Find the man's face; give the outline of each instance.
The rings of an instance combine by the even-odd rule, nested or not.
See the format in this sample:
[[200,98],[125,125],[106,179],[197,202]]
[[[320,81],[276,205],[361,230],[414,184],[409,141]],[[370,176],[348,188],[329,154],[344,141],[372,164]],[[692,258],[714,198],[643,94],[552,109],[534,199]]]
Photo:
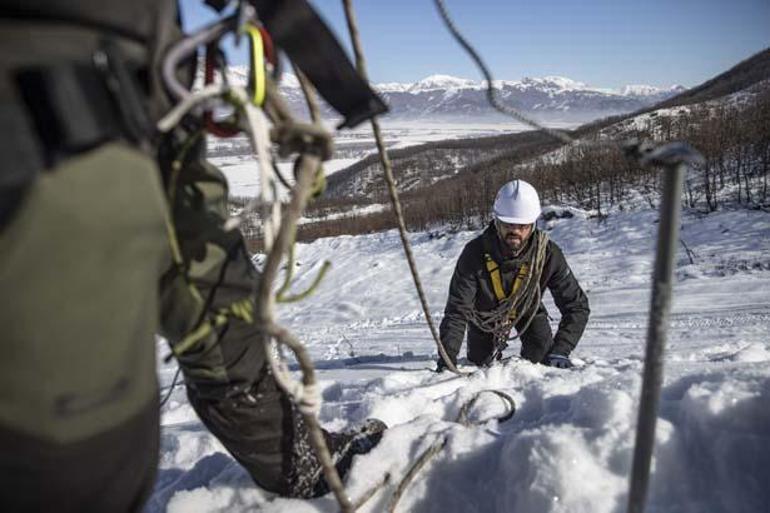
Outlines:
[[533,230],[533,224],[513,224],[505,223],[499,220],[495,220],[497,231],[500,238],[505,244],[510,249],[515,253],[520,252]]

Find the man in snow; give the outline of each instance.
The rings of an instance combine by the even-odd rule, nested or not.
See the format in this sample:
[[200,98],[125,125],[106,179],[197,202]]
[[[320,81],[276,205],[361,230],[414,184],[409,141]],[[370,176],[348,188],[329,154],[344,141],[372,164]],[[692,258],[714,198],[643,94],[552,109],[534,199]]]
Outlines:
[[[111,0],[104,2],[31,0],[0,3],[0,120],[3,127],[0,184],[0,315],[2,356],[0,366],[0,512],[139,512],[154,486],[159,444],[159,417],[155,333],[165,335],[183,371],[189,399],[202,421],[264,489],[296,498],[323,494],[326,486],[297,408],[277,384],[266,362],[263,331],[253,318],[255,292],[260,278],[239,230],[225,230],[227,186],[223,173],[204,161],[205,145],[193,136],[203,127],[200,119],[187,119],[169,136],[159,136],[153,128],[173,104],[159,79],[161,53],[182,36],[174,0]],[[364,433],[323,433],[343,474],[354,454],[368,451],[379,439],[383,425],[374,423]],[[304,5],[302,22],[313,19],[302,1],[251,0],[261,13],[290,16]],[[297,25],[284,22],[282,37],[292,37]]]
[[[522,341],[521,356],[530,361],[562,368],[572,367],[569,356],[581,337],[589,316],[588,300],[570,269],[560,248],[534,225],[541,212],[539,196],[530,183],[514,179],[499,190],[493,206],[494,220],[481,235],[467,244],[460,255],[451,281],[444,317],[440,326],[440,338],[449,358],[455,363],[467,329],[467,353],[469,361],[484,367],[500,357],[514,328]],[[547,311],[541,300],[542,292],[548,288],[561,315],[557,333],[552,335]],[[442,371],[446,365],[440,357],[437,370]]]

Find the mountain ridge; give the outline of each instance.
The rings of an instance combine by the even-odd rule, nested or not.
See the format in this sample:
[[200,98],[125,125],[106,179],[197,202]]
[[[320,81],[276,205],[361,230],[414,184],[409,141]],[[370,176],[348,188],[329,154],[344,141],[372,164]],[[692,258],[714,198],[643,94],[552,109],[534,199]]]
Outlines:
[[[453,179],[481,166],[492,166],[498,159],[505,159],[507,154],[516,154],[520,161],[546,153],[554,148],[554,143],[544,132],[528,131],[489,137],[438,141],[390,152],[394,172],[404,192],[409,189]],[[704,83],[656,104],[633,112],[594,121],[568,131],[569,135],[576,139],[608,134],[615,129],[619,130],[636,118],[645,115],[647,121],[656,116],[665,117],[678,115],[675,108],[723,99],[726,107],[744,94],[757,95],[770,87],[770,48],[745,60]],[[328,194],[332,197],[370,197],[383,192],[369,188],[373,180],[368,178],[379,172],[376,156],[372,155],[330,176],[328,180]]]
[[[665,88],[649,85],[626,85],[619,89],[599,88],[564,76],[552,75],[544,77],[525,77],[519,80],[497,80],[493,82],[503,103],[542,120],[557,119],[580,123],[608,116],[630,112],[644,108],[686,91],[683,86],[675,85]],[[481,119],[502,117],[486,101],[486,81],[469,79],[441,74],[433,74],[415,82],[386,82],[372,85],[390,107],[389,119]],[[294,75],[285,73],[279,85],[291,108],[298,114],[305,114],[305,104],[298,81]],[[245,66],[231,66],[228,71],[228,79],[234,83],[245,84],[248,70]],[[323,110],[324,117],[335,119],[335,113],[326,105]]]

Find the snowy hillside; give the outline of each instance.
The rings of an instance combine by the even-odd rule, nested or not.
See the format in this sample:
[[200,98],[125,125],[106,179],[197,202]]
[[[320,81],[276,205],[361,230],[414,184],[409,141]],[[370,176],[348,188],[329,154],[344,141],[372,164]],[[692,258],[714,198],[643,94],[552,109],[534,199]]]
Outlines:
[[[554,146],[545,134],[512,129],[502,137],[466,139],[462,145],[459,141],[432,142],[403,152],[391,151],[390,156],[400,192],[417,191],[436,184],[456,188],[449,196],[457,196],[458,190],[472,185],[460,181],[465,178],[469,180],[482,169],[485,176],[496,176],[501,184],[514,166],[547,173],[561,173],[542,166],[571,162],[580,162],[580,158],[573,149]],[[707,139],[705,115],[715,116],[719,113],[739,118],[731,122],[744,129],[753,124],[767,124],[765,120],[752,122],[751,115],[762,115],[764,103],[770,89],[770,79],[763,79],[745,88],[725,95],[698,103],[646,109],[639,113],[610,118],[573,129],[573,135],[585,141],[597,137],[605,140],[618,142],[636,138],[669,141],[679,138],[694,140],[701,144]],[[370,156],[340,170],[329,179],[327,193],[330,197],[346,198],[355,197],[374,198],[386,195],[378,157]],[[739,137],[740,129],[726,129],[724,136],[717,137],[711,146],[720,147],[729,165],[728,137]],[[763,164],[757,164],[756,177],[748,177],[759,182],[762,174]],[[646,90],[643,86],[633,86],[630,90],[643,95]],[[718,126],[712,118],[708,125],[714,129]],[[767,143],[755,141],[754,146],[758,148]],[[563,80],[558,87],[572,87]],[[570,184],[562,183],[564,189],[570,189]],[[685,133],[682,128],[687,126],[690,132]],[[593,162],[594,170],[602,174]],[[551,77],[556,85],[556,77]]]
[[[320,420],[329,429],[341,429],[373,416],[391,426],[374,452],[356,459],[346,490],[355,499],[387,471],[398,481],[416,456],[438,437],[449,433],[449,444],[419,475],[403,496],[397,512],[448,512],[622,513],[625,509],[644,346],[657,214],[650,210],[612,214],[601,223],[578,211],[574,218],[549,220],[550,236],[562,247],[573,270],[590,298],[592,313],[585,336],[573,354],[577,368],[568,372],[513,359],[465,378],[433,373],[436,350],[425,327],[396,232],[321,240],[298,247],[297,290],[308,285],[326,258],[334,265],[315,295],[302,302],[281,307],[279,319],[302,337],[316,361],[324,399]],[[767,476],[770,471],[770,233],[770,215],[761,211],[739,210],[683,215],[682,238],[693,253],[693,264],[682,249],[678,258],[674,300],[648,512],[664,513],[754,513],[768,510],[770,499]],[[287,513],[338,511],[332,496],[306,502],[277,498],[256,488],[245,473],[198,421],[178,387],[164,409],[160,470],[157,487],[146,511],[176,513],[261,511]],[[413,233],[411,238],[432,312],[440,318],[452,269],[462,248],[476,233]],[[467,428],[452,422],[461,405],[477,391],[494,388],[514,396],[519,408],[512,420]],[[503,402],[489,393],[478,403],[471,416],[480,421],[502,412]],[[383,512],[395,485],[389,485],[362,508],[363,512]],[[168,387],[176,368],[173,363],[159,367],[161,383]],[[513,342],[506,355],[517,355],[519,343]],[[548,299],[549,310],[558,323],[558,313]],[[159,343],[159,356],[168,351]]]

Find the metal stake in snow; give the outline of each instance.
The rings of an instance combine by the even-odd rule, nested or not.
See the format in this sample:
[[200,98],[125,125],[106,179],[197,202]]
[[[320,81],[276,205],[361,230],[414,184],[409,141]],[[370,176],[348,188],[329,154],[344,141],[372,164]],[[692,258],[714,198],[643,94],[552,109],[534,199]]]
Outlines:
[[682,183],[688,164],[703,162],[702,156],[689,145],[682,143],[672,143],[640,155],[638,147],[634,149],[642,165],[664,167],[664,187],[660,209],[660,218],[647,339],[647,343],[635,446],[628,503],[628,513],[644,513],[651,460],[654,448],[659,398],[663,375],[663,360],[672,292],[672,278],[679,233]]

